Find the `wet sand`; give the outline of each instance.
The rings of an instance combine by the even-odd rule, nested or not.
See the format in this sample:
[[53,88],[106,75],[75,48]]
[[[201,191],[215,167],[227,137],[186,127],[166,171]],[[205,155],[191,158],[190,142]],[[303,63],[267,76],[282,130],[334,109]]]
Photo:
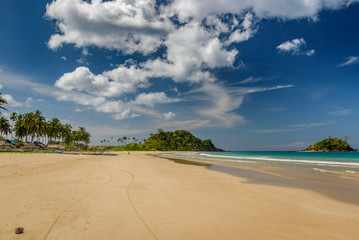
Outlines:
[[[304,187],[300,181],[244,169],[236,169],[224,166],[194,165],[182,164],[138,152],[124,153],[120,152],[117,156],[66,155],[56,154],[0,154],[0,239],[80,239],[243,239],[359,239],[359,207],[355,200],[357,191],[352,199],[339,198],[316,190],[316,188],[331,188],[328,183],[307,181]],[[25,231],[20,236],[14,233],[15,227],[24,227]],[[347,187],[357,188],[353,186],[332,185],[342,191]]]

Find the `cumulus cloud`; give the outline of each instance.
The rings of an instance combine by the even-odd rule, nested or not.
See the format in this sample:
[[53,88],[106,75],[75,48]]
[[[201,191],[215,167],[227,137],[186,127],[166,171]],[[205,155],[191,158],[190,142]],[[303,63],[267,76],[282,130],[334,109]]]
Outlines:
[[15,100],[11,95],[7,94],[2,94],[2,96],[7,102],[10,107],[20,107],[24,105],[24,104]]
[[[202,109],[198,112],[204,120],[199,119],[191,121],[192,126],[207,126],[215,123],[227,126],[244,123],[244,118],[234,111],[243,103],[243,96],[248,93],[292,87],[292,85],[278,86],[267,88],[245,88],[234,91],[222,85],[213,73],[218,68],[233,68],[239,56],[238,44],[248,40],[258,31],[257,23],[264,18],[296,19],[301,18],[315,18],[322,9],[336,9],[352,3],[348,0],[315,0],[309,1],[279,0],[275,1],[259,0],[231,0],[225,1],[205,0],[176,0],[172,1],[140,0],[127,1],[119,0],[108,1],[96,0],[89,1],[77,0],[54,0],[46,6],[46,16],[56,23],[57,31],[48,40],[48,48],[55,50],[66,44],[71,44],[78,48],[82,48],[82,60],[90,54],[91,47],[105,48],[116,51],[130,59],[133,53],[140,53],[143,57],[142,62],[129,61],[110,70],[96,74],[87,67],[79,67],[73,71],[64,74],[54,83],[58,90],[56,97],[60,100],[71,101],[101,112],[111,113],[116,120],[136,117],[141,114],[168,119],[180,116],[167,110],[167,113],[158,113],[155,108],[156,104],[178,102],[184,99],[170,98],[163,92],[150,92],[146,90],[154,83],[152,79],[170,78],[174,83],[185,83],[193,89],[192,93],[196,92],[209,101],[200,101]],[[305,50],[305,40],[301,38],[279,44],[278,50],[299,55],[313,55],[315,50]],[[154,53],[160,49],[161,55]]]
[[69,91],[73,91],[86,92],[90,94],[98,96],[111,97],[118,97],[125,93],[133,93],[139,88],[147,86],[148,82],[147,78],[148,74],[144,70],[136,68],[135,66],[127,67],[123,65],[110,71],[106,71],[101,74],[96,75],[91,72],[87,67],[79,67],[72,72],[65,74],[56,81],[55,86],[64,90]]
[[304,18],[316,18],[318,13],[323,9],[337,9],[353,2],[349,0],[310,0],[312,1],[282,0],[271,1],[263,0],[228,0],[224,1],[208,0],[205,1],[201,0],[194,0],[190,1],[186,0],[175,0],[173,3],[165,8],[167,14],[177,14],[182,21],[190,18],[201,19],[212,13],[216,14],[227,13],[240,13],[246,10],[251,9],[255,14],[261,18],[272,18],[274,17],[291,19]]
[[146,1],[142,0],[132,1],[127,1],[117,0],[104,2],[100,0],[95,0],[90,2],[79,0],[56,0],[46,6],[46,16],[57,21],[57,25],[59,29],[59,33],[52,35],[48,43],[49,47],[54,50],[60,47],[64,44],[75,44],[76,47],[85,47],[94,45],[100,47],[120,50],[126,53],[132,53],[136,51],[147,54],[156,50],[161,44],[161,39],[173,28],[168,18],[164,18],[156,13],[156,1],[152,0]]
[[254,25],[253,16],[253,14],[251,13],[247,13],[245,16],[240,28],[236,29],[230,36],[227,42],[226,43],[227,45],[234,42],[238,43],[241,42],[246,41],[252,37],[256,31],[256,29]]
[[287,41],[277,46],[277,49],[282,52],[288,52],[294,55],[303,55],[312,56],[315,52],[315,50],[314,49],[310,50],[304,50],[303,48],[305,47],[306,43],[304,39],[302,38],[298,39],[294,39],[290,41]]

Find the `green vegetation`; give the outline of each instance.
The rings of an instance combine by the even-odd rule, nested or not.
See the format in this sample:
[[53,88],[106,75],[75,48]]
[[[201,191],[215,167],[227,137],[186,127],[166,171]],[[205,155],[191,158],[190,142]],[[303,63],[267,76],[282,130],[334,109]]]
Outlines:
[[[135,138],[129,138],[125,137],[117,139],[119,140],[117,141],[123,143],[127,141],[125,140],[134,141],[124,146],[105,146],[105,150],[122,151],[120,150],[131,151],[224,151],[215,147],[210,139],[202,140],[194,136],[189,132],[185,130],[177,130],[173,132],[166,132],[161,129],[160,128],[156,134],[151,134],[148,139],[139,140]],[[104,143],[109,141],[103,140]]]
[[[80,126],[78,130],[72,130],[72,126],[68,124],[62,124],[59,119],[53,118],[47,121],[40,111],[38,110],[33,112],[23,114],[19,114],[15,112],[11,113],[9,119],[6,118],[0,114],[0,140],[10,138],[20,142],[32,142],[36,141],[48,144],[60,144],[66,146],[68,150],[84,150],[88,149],[94,151],[102,151],[106,150],[117,151],[224,151],[215,147],[210,139],[202,140],[194,136],[189,132],[185,130],[177,130],[173,132],[165,131],[162,128],[158,129],[156,134],[151,134],[148,139],[138,139],[134,137],[126,137],[118,138],[117,142],[123,146],[86,146],[89,144],[91,135],[87,132],[85,128]],[[8,103],[2,97],[0,92],[0,109],[7,109],[2,106]],[[114,139],[111,136],[111,140],[100,140],[102,144],[113,144]]]
[[158,131],[158,133],[151,136],[147,139],[143,145],[146,149],[150,150],[171,151],[218,151],[221,149],[217,149],[210,140],[202,140],[193,136],[190,132],[183,130],[177,130],[173,132]]
[[0,109],[1,109],[7,110],[3,105],[7,104],[7,102],[2,96],[1,97],[2,93],[0,93]]
[[334,138],[328,137],[330,138],[325,139],[314,144],[308,147],[305,151],[313,151],[332,152],[352,151],[354,151],[354,150],[347,142],[345,138],[345,140],[337,139],[339,138]]
[[4,139],[9,137],[19,142],[32,142],[36,141],[51,144],[61,144],[70,149],[86,149],[86,146],[90,141],[91,136],[84,127],[81,127],[77,130],[72,130],[72,126],[68,124],[62,124],[59,119],[55,118],[48,121],[45,118],[39,110],[24,114],[19,114],[15,112],[10,114],[10,120],[1,115],[0,120],[0,134],[2,135],[0,139]]

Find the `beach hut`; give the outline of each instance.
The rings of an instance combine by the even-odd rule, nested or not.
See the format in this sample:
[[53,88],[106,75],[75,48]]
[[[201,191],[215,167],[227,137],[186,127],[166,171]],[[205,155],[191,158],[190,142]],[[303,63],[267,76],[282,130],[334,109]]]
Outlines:
[[0,141],[0,149],[6,150],[10,150],[14,148],[16,147],[11,143],[10,143],[7,141]]

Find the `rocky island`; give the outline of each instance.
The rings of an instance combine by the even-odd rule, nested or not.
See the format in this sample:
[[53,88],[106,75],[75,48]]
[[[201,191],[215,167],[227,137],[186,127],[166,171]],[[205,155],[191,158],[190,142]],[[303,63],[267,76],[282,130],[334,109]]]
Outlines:
[[347,142],[347,141],[336,138],[333,138],[329,137],[329,138],[322,140],[310,146],[306,149],[303,151],[318,152],[344,152],[355,151]]

